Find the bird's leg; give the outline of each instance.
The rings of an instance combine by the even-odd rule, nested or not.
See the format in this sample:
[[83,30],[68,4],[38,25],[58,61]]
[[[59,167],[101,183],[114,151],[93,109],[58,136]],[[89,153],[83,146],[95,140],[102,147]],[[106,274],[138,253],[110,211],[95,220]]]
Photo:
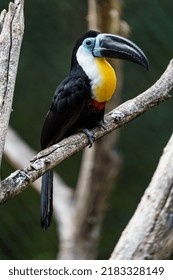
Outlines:
[[83,134],[84,132],[87,137],[89,142],[89,148],[91,148],[95,140],[95,139],[94,135],[92,131],[86,128],[83,128],[82,130]]
[[98,124],[98,127],[103,130],[106,130],[105,122],[103,118]]

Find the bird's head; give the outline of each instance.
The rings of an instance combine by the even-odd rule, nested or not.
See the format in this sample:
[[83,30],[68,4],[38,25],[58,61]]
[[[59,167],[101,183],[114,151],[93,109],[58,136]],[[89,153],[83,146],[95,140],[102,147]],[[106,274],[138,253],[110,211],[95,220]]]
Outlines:
[[115,58],[127,60],[141,65],[148,69],[149,65],[147,57],[145,55],[141,49],[135,44],[131,41],[123,37],[111,34],[104,33],[100,33],[95,31],[89,31],[84,35],[77,41],[73,51],[72,60],[72,67],[78,62],[78,58],[77,57],[81,55],[87,59],[92,56],[92,57],[99,58]]

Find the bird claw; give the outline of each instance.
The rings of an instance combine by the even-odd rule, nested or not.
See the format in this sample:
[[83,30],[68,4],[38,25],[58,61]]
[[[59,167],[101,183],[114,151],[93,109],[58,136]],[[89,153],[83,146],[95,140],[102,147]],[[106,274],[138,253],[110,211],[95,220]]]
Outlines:
[[106,130],[106,126],[104,120],[102,120],[98,123],[98,127],[103,130]]
[[89,148],[91,148],[95,140],[95,136],[94,136],[92,131],[86,128],[82,130],[83,132],[83,134],[84,132],[87,137],[89,142]]

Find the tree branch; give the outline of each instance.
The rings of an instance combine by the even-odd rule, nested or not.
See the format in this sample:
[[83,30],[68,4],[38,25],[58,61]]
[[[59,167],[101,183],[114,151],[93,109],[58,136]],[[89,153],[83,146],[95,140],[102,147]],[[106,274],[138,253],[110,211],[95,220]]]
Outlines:
[[[35,157],[31,160],[31,164],[27,167],[23,169],[16,171],[4,180],[2,182],[2,187],[0,191],[0,203],[4,202],[16,195],[25,189],[27,185],[33,182],[43,174],[47,170],[53,167],[80,150],[87,146],[88,142],[86,136],[82,133],[78,133],[67,138],[57,144],[52,146],[49,148],[42,151]],[[171,60],[165,72],[155,84],[150,88],[143,93],[132,99],[124,103],[109,113],[105,116],[106,126],[106,130],[102,130],[96,127],[93,131],[95,135],[96,140],[100,138],[121,126],[127,123],[151,108],[157,105],[161,102],[168,99],[170,97],[169,93],[173,87],[173,60]]]
[[173,180],[173,133],[161,157],[157,168],[148,188],[147,188],[137,209],[134,215],[124,231],[112,254],[111,259],[168,259],[173,251]]
[[9,10],[7,13],[5,10],[1,13],[0,18],[0,43],[1,41],[0,48],[0,133],[0,162],[1,162],[4,146],[6,135],[8,128],[9,121],[12,105],[13,96],[14,90],[17,71],[18,61],[19,59],[20,49],[22,41],[24,29],[24,19],[23,12],[24,0],[15,0],[14,3],[9,3]]

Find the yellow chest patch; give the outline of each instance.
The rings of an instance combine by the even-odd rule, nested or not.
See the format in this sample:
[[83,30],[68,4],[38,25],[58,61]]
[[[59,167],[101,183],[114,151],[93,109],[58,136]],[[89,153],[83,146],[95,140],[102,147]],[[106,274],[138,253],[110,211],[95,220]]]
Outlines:
[[114,70],[110,64],[103,58],[95,58],[95,62],[97,66],[99,75],[100,76],[96,83],[93,86],[94,99],[98,101],[99,102],[105,102],[109,100],[111,100],[110,99],[114,93],[116,88],[116,76]]

